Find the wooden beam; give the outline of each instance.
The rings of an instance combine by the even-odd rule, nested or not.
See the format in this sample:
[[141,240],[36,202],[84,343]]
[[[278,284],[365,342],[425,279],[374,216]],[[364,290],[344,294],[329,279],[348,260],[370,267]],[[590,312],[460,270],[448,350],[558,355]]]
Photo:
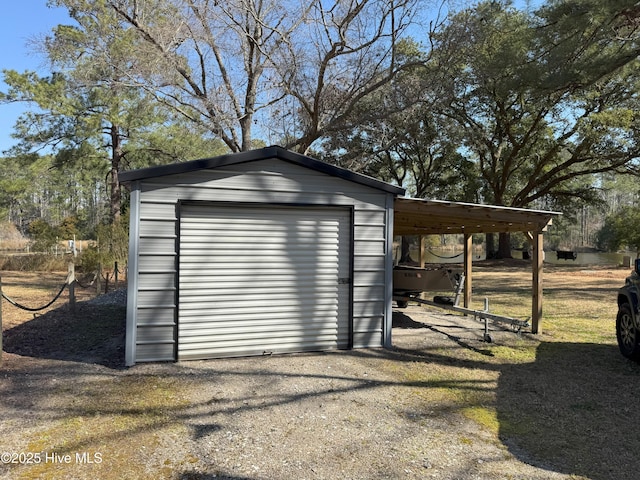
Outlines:
[[471,234],[496,233],[509,232],[524,232],[532,227],[519,225],[509,226],[498,225],[494,226],[476,226],[454,227],[440,227],[436,226],[432,227],[425,227],[401,225],[394,230],[394,235],[398,236],[407,235],[430,235],[453,234],[462,234],[466,233]]
[[544,259],[543,242],[543,232],[533,232],[533,247],[532,270],[532,333],[537,334],[542,333],[541,323],[543,311],[543,263]]
[[552,222],[552,218],[559,213],[497,206],[414,199],[396,198],[394,203],[395,213],[395,234],[400,235],[456,234],[461,233],[472,234],[476,233],[545,231]]
[[464,234],[464,273],[465,277],[464,290],[464,296],[463,300],[465,308],[470,308],[472,293],[472,235],[468,234]]

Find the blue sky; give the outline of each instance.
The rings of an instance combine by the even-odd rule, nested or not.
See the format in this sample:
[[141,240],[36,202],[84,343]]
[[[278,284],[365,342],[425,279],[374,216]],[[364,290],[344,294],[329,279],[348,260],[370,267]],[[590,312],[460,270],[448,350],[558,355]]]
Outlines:
[[[0,19],[0,70],[10,69],[19,71],[32,70],[40,71],[45,76],[48,72],[44,59],[34,54],[28,46],[29,39],[46,34],[57,25],[71,22],[65,9],[51,9],[46,6],[46,0],[3,1]],[[17,142],[10,137],[16,119],[25,109],[25,105],[13,104],[9,105],[0,105],[0,155]],[[6,91],[6,85],[0,81],[0,91]]]

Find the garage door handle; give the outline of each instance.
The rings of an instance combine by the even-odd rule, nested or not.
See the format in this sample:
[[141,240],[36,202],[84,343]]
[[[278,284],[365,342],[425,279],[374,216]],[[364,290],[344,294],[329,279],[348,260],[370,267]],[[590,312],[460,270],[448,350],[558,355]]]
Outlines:
[[349,284],[351,283],[351,279],[347,277],[348,278],[339,278],[338,280],[338,284]]

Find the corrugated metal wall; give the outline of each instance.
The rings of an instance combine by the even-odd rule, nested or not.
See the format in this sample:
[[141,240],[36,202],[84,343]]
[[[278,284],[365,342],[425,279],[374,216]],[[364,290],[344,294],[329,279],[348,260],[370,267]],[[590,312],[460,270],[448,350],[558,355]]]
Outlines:
[[350,254],[351,210],[304,207],[212,205],[206,204],[186,204],[180,208],[178,359],[198,359],[237,355],[251,355],[277,352],[336,349],[349,347]]
[[385,274],[390,265],[386,262],[388,210],[392,194],[277,159],[268,159],[259,161],[145,180],[131,186],[139,189],[138,201],[139,231],[138,251],[132,250],[133,260],[129,266],[137,264],[137,276],[132,283],[137,294],[137,307],[128,314],[134,316],[127,321],[136,325],[128,344],[128,363],[176,359],[178,326],[177,301],[178,236],[178,203],[193,201],[252,203],[353,207],[353,297],[352,310],[354,347],[370,347],[383,345],[383,324],[387,312],[385,300]]

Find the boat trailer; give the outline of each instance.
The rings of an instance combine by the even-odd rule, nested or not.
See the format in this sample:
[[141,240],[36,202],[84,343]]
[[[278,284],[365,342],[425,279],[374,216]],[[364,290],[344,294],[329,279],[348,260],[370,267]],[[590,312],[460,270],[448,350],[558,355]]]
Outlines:
[[506,316],[495,314],[489,312],[489,303],[488,298],[484,298],[484,310],[477,310],[459,306],[459,301],[464,285],[464,274],[456,274],[457,282],[454,298],[448,297],[435,296],[433,301],[420,298],[419,295],[423,292],[417,290],[409,291],[402,289],[394,290],[393,299],[399,307],[406,306],[409,301],[469,315],[473,315],[474,320],[484,321],[484,333],[483,338],[485,342],[492,343],[492,338],[489,332],[489,321],[510,326],[515,333],[520,333],[522,329],[530,327],[529,319],[521,320]]

